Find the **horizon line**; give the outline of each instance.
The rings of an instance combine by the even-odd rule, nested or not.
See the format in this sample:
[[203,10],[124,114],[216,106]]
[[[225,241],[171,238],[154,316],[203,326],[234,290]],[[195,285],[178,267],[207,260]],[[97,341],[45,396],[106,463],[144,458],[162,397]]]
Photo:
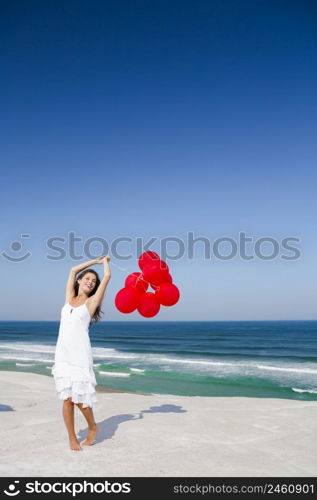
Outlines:
[[[173,323],[171,322],[179,323],[200,322],[198,323],[209,322],[263,322],[268,321],[266,322],[283,321],[317,321],[317,317],[312,319],[243,319],[237,320],[233,319],[227,320],[212,320],[214,319],[206,320],[152,320],[151,323]],[[0,323],[3,322],[28,322],[55,323],[59,323],[61,319],[53,320],[34,320],[30,319],[24,320],[6,320],[0,319]],[[112,323],[144,323],[144,320],[103,320],[98,322],[91,325],[103,323],[103,324]]]

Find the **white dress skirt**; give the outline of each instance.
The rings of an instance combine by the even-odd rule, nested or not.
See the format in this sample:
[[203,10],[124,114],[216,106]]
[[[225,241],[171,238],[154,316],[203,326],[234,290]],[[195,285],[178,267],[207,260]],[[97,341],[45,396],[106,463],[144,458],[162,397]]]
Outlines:
[[83,403],[83,408],[92,407],[98,404],[95,388],[97,383],[93,369],[93,362],[91,346],[89,335],[89,327],[91,319],[86,303],[76,307],[71,306],[68,301],[63,307],[61,311],[61,318],[57,342],[55,352],[55,359],[51,372],[54,377],[57,395],[59,399],[63,400],[71,398],[74,403]]

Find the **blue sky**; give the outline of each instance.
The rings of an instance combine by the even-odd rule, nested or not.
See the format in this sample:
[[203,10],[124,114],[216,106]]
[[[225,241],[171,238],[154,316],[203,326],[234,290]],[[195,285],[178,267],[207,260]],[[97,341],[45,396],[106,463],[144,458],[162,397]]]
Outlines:
[[[79,256],[88,238],[99,237],[110,243],[119,237],[129,237],[132,243],[120,246],[122,252],[131,254],[131,259],[125,261],[112,257],[112,276],[103,305],[104,320],[143,320],[137,312],[124,316],[115,309],[114,298],[128,273],[138,270],[135,238],[157,238],[152,250],[160,251],[161,238],[174,237],[186,242],[188,232],[208,239],[212,243],[223,236],[237,241],[241,231],[255,240],[265,237],[274,238],[279,246],[285,237],[298,238],[299,259],[287,261],[280,256],[270,260],[259,259],[254,253],[254,243],[247,248],[254,260],[205,258],[201,246],[197,245],[193,258],[189,258],[187,249],[181,258],[167,261],[182,295],[179,303],[171,308],[162,308],[155,320],[316,319],[316,147],[316,5],[310,1],[127,1],[65,1],[61,3],[46,1],[12,1],[3,6],[0,23],[1,59],[1,162],[3,169],[1,188],[1,250],[15,259],[30,250],[32,256],[18,263],[0,255],[4,291],[1,301],[0,320],[58,320],[64,300],[64,289],[69,267],[90,257],[74,260],[67,251],[61,260],[49,260],[45,241],[52,237],[64,238],[63,249],[71,232],[81,239],[77,246]],[[97,243],[90,248],[92,253],[104,253]],[[18,240],[24,244],[20,250],[10,246]],[[272,247],[263,245],[263,253],[271,254]],[[224,244],[221,251],[227,255],[232,249]]]

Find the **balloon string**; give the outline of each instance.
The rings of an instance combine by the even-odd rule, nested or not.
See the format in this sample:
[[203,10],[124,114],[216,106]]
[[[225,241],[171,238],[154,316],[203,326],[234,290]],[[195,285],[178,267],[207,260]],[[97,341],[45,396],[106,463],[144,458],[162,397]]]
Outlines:
[[[131,273],[127,269],[123,268],[115,263],[113,261],[112,264],[116,266],[116,267],[124,272],[130,273],[131,274],[135,274],[135,272]],[[140,281],[142,282],[143,281],[153,288],[150,282],[144,279],[143,275]],[[141,273],[142,275],[142,272]]]

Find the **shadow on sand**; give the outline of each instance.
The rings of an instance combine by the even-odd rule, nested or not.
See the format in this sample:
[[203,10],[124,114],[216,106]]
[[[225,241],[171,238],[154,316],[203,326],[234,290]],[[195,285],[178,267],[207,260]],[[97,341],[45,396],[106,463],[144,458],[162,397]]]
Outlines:
[[[96,444],[112,438],[115,434],[120,424],[124,422],[143,419],[145,413],[184,413],[187,411],[180,406],[170,404],[163,404],[159,406],[153,406],[146,410],[142,410],[136,414],[122,414],[116,415],[97,423],[99,429],[98,434],[96,440]],[[83,430],[80,430],[77,434],[79,441],[86,438],[87,433],[87,429]]]
[[12,407],[4,404],[0,404],[0,411],[15,411]]

